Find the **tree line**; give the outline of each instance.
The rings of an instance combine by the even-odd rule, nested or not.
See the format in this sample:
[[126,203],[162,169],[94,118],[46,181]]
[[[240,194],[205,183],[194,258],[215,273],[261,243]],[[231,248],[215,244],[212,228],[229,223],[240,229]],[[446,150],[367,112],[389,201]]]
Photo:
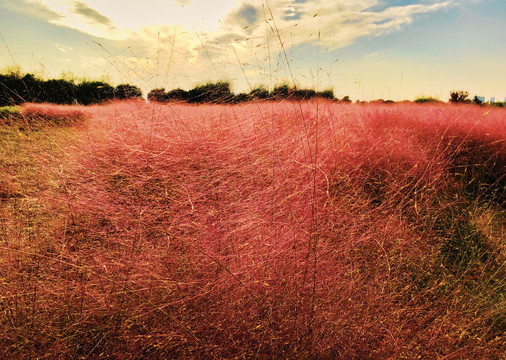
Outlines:
[[20,75],[19,73],[12,72],[7,74],[0,74],[0,106],[13,106],[27,102],[42,103],[67,104],[78,104],[87,105],[99,103],[109,100],[120,99],[138,98],[142,97],[142,92],[138,87],[128,84],[121,84],[115,87],[103,81],[82,81],[76,84],[73,80],[57,79],[43,80],[38,78],[31,74]]
[[[18,71],[0,75],[0,106],[15,106],[26,102],[64,104],[79,104],[84,105],[97,104],[105,101],[118,99],[119,100],[141,98],[143,94],[139,87],[129,84],[122,84],[113,86],[104,81],[83,80],[77,84],[74,80],[58,79],[41,80],[32,74],[21,75]],[[214,104],[233,103],[262,100],[309,100],[315,98],[321,98],[350,104],[350,99],[347,95],[340,99],[335,98],[333,90],[315,91],[314,89],[300,88],[286,84],[277,85],[270,91],[263,87],[257,87],[247,93],[234,94],[231,89],[231,83],[224,81],[220,81],[197,85],[189,91],[178,88],[167,91],[163,88],[152,89],[147,95],[148,100],[162,103],[173,102],[200,103],[210,103]],[[471,100],[467,91],[455,90],[450,92],[449,102],[486,105],[477,95]],[[415,99],[415,103],[442,102],[438,99],[431,97],[420,97]],[[391,103],[395,101],[379,99],[371,102],[376,103]],[[505,102],[487,103],[492,106],[503,107]],[[361,101],[356,102],[365,103]]]
[[202,85],[198,85],[187,91],[179,88],[167,91],[163,88],[157,88],[150,91],[147,96],[148,100],[162,103],[175,101],[191,103],[237,103],[258,100],[278,100],[282,99],[299,100],[309,100],[316,97],[335,100],[333,90],[316,91],[313,89],[300,89],[296,87],[285,84],[277,85],[271,92],[263,87],[258,87],[247,93],[234,94],[231,90],[231,86],[229,82],[218,81],[214,83],[210,82]]
[[[85,80],[77,83],[73,80],[59,79],[42,80],[31,74],[22,75],[17,71],[4,74],[0,74],[0,106],[13,106],[28,102],[39,103],[72,104],[90,105],[116,99],[122,100],[142,97],[142,91],[137,86],[129,84],[121,84],[115,87],[104,81],[91,81]],[[312,89],[304,89],[285,84],[277,85],[271,92],[263,87],[258,87],[247,93],[234,94],[231,89],[231,83],[220,81],[198,85],[188,91],[179,88],[167,91],[163,88],[157,88],[150,91],[147,96],[149,100],[163,103],[175,101],[191,103],[236,103],[255,100],[278,100],[282,99],[299,100],[308,100],[316,97],[335,100],[333,90],[316,91]],[[347,96],[340,100],[346,102],[352,102]]]
[[[486,102],[478,96],[474,96],[471,100],[469,92],[465,90],[450,90],[450,96],[448,100],[449,103],[458,104],[473,104],[483,106],[487,105],[494,107],[505,107],[505,102],[496,101],[492,101]],[[442,101],[436,98],[432,97],[419,97],[413,101],[416,103],[441,103]]]

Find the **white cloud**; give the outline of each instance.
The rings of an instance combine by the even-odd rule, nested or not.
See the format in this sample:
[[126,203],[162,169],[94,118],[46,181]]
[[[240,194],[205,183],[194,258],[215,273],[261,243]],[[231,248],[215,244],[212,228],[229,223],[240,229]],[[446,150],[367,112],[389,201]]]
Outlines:
[[224,34],[222,24],[237,38],[258,39],[255,45],[266,41],[266,22],[270,38],[277,38],[274,21],[282,39],[294,45],[316,40],[320,31],[320,41],[333,49],[348,45],[361,36],[375,36],[398,30],[409,24],[419,15],[439,11],[450,6],[456,0],[437,1],[401,6],[391,6],[381,11],[371,11],[372,6],[378,5],[379,0],[314,0],[303,2],[292,0],[251,1],[239,0],[222,0],[218,1],[198,0],[145,0],[141,2],[134,0],[111,1],[95,0],[70,1],[65,0],[23,0],[18,2],[18,8],[25,12],[38,13],[53,23],[76,29],[89,34],[115,40],[127,39],[133,32],[142,33],[145,28],[164,28],[178,25],[189,32],[199,31],[207,34],[205,39],[222,38]]
[[62,15],[55,11],[49,6],[48,6],[43,2],[39,0],[22,0],[14,2],[7,0],[0,0],[0,5],[7,9],[20,12],[27,16],[44,19],[45,20],[52,20],[60,18]]
[[99,67],[106,65],[107,61],[106,59],[98,57],[94,57],[81,55],[79,57],[81,65],[84,69],[87,69]]
[[59,51],[64,52],[69,52],[73,50],[73,48],[68,46],[56,43],[54,43],[55,46]]
[[[289,53],[292,46],[318,43],[329,50],[337,49],[351,44],[361,37],[379,36],[400,30],[411,23],[419,16],[443,10],[455,4],[458,0],[421,1],[417,4],[401,6],[387,6],[382,10],[372,10],[381,0],[309,0],[303,3],[292,0],[249,1],[243,0],[143,0],[107,0],[20,0],[15,4],[6,0],[0,0],[0,4],[8,3],[10,9],[15,9],[31,16],[37,16],[55,24],[78,30],[89,35],[107,39],[115,44],[114,55],[106,51],[101,54],[125,76],[138,72],[139,78],[158,77],[168,79],[173,75],[183,79],[182,84],[193,83],[206,77],[221,76],[234,80],[243,77],[243,70],[249,75],[265,73],[269,59],[277,61],[273,66],[274,71],[283,72],[283,60],[279,56],[283,47]],[[88,67],[104,65],[104,61],[96,62],[89,59],[82,63]],[[59,51],[71,50],[58,45]],[[100,53],[104,49],[96,48]]]

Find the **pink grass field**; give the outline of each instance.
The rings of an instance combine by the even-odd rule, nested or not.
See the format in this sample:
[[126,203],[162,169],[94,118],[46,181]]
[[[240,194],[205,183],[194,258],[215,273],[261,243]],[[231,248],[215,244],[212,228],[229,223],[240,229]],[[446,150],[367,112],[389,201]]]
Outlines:
[[18,359],[388,359],[504,359],[506,340],[504,209],[506,110],[466,105],[397,103],[361,105],[314,101],[310,102],[271,102],[236,105],[200,105],[121,102],[89,107],[62,107],[51,105],[29,105],[30,116],[38,113],[80,119],[73,128],[38,129],[37,135],[50,140],[50,147],[41,152],[29,141],[23,149],[35,160],[29,187],[12,171],[6,181],[20,196],[3,196],[0,238],[0,357]]

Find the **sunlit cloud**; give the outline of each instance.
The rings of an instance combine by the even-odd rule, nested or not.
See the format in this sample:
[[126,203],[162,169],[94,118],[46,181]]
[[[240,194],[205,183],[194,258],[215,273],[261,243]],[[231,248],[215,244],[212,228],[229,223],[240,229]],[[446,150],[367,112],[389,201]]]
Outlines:
[[112,20],[107,17],[103,15],[99,12],[91,8],[83,2],[78,1],[74,3],[74,11],[75,13],[83,16],[87,19],[93,22],[107,26],[112,26]]
[[[198,81],[222,79],[243,83],[241,89],[247,90],[245,83],[255,84],[268,82],[272,76],[279,81],[290,80],[292,69],[299,78],[314,81],[316,65],[307,58],[321,49],[328,53],[367,40],[379,38],[408,29],[421,19],[450,11],[455,7],[471,3],[477,0],[420,0],[407,2],[374,0],[310,0],[259,0],[255,1],[237,0],[146,0],[142,2],[135,0],[112,1],[94,0],[21,0],[16,2],[0,0],[2,6],[64,28],[76,30],[90,39],[84,44],[66,47],[55,45],[59,52],[81,51],[85,46],[97,56],[92,64],[112,67],[121,79],[143,82],[145,89],[156,86],[175,86],[190,87]],[[361,56],[368,60],[379,56],[372,51]],[[331,82],[331,70],[324,69],[327,73]],[[303,67],[306,61],[305,73],[296,66]],[[291,70],[288,63],[297,63]],[[384,56],[388,49],[383,49],[380,55]],[[93,69],[88,64],[85,69]]]
[[0,5],[8,9],[16,11],[30,17],[38,18],[50,21],[64,17],[64,15],[57,12],[50,6],[43,1],[31,0],[22,0],[18,1],[0,0]]
[[64,52],[69,52],[73,50],[73,48],[68,46],[56,43],[54,43],[54,46],[60,51],[66,53]]
[[390,6],[380,11],[371,11],[372,6],[379,4],[379,0],[336,0],[332,1],[316,0],[305,2],[293,0],[278,0],[250,2],[246,1],[225,0],[212,2],[205,0],[182,1],[178,0],[146,0],[142,2],[135,0],[125,0],[120,3],[113,1],[89,0],[78,1],[56,0],[21,0],[14,6],[20,11],[42,17],[53,23],[76,29],[94,36],[101,36],[109,39],[120,40],[130,37],[132,32],[142,33],[142,29],[155,27],[162,29],[166,27],[178,26],[187,31],[206,33],[206,39],[212,39],[222,36],[224,26],[235,35],[234,40],[258,38],[258,42],[264,42],[266,36],[281,36],[282,41],[284,36],[290,36],[290,45],[297,45],[305,42],[316,41],[318,32],[320,41],[335,48],[346,46],[363,36],[379,36],[394,31],[400,30],[402,26],[410,24],[418,15],[439,11],[451,6],[454,1],[440,1],[400,6]]
[[81,60],[82,65],[86,67],[94,67],[104,65],[106,62],[106,60],[102,58],[91,57],[89,56],[80,55],[79,57]]

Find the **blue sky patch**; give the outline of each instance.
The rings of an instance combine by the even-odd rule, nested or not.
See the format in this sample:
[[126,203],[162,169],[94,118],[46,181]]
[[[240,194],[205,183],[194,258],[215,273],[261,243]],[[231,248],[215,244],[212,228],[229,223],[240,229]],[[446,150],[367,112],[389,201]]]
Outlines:
[[250,5],[244,5],[239,11],[239,15],[246,20],[249,25],[253,24],[257,21],[258,13],[257,9]]

